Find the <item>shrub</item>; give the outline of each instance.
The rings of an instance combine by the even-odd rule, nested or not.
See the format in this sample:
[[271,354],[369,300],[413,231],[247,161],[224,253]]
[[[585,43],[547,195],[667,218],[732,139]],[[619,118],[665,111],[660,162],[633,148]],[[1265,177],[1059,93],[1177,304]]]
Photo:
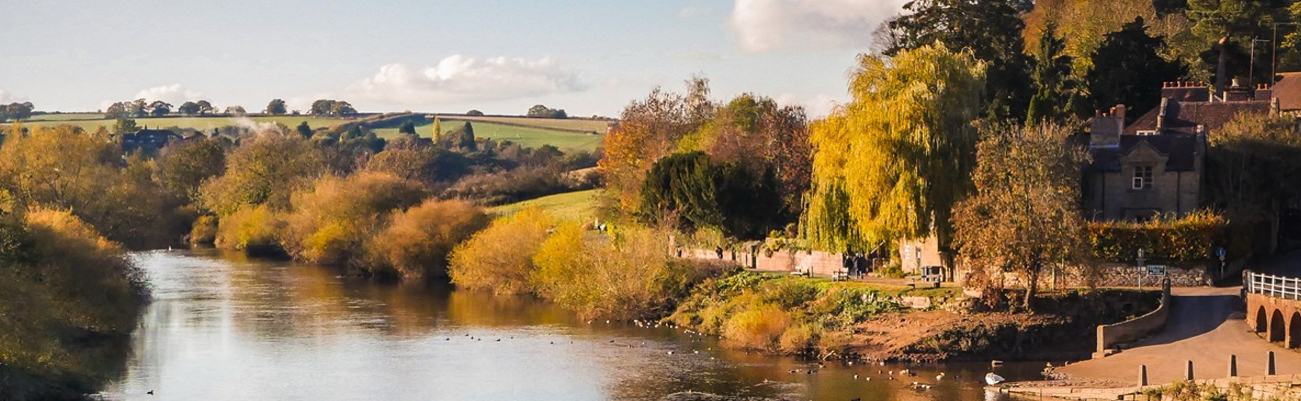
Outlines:
[[579,223],[564,223],[543,243],[533,261],[539,267],[530,280],[536,291],[587,318],[602,317],[620,319],[633,319],[660,315],[673,307],[673,301],[685,293],[688,288],[709,273],[694,265],[668,258],[667,234],[646,228],[628,227],[615,231],[613,237],[583,231]]
[[215,242],[218,232],[218,220],[216,216],[208,215],[204,215],[198,217],[193,223],[189,237],[190,243],[195,244],[211,245]]
[[420,202],[425,193],[420,184],[385,173],[363,172],[344,178],[327,176],[318,180],[312,189],[295,193],[292,200],[293,210],[286,218],[287,227],[281,239],[282,246],[295,258],[312,263],[332,265],[361,265],[365,256],[364,242],[388,226],[390,213],[403,210]]
[[487,228],[456,247],[450,258],[449,275],[453,283],[460,287],[473,290],[489,290],[499,294],[510,294],[530,292],[529,278],[537,268],[532,259],[556,222],[545,212],[536,208],[530,208],[508,217],[498,218]]
[[[725,341],[737,347],[762,350],[773,350],[778,349],[778,342],[790,325],[792,320],[789,314],[777,305],[767,304],[758,304],[729,318],[723,327],[722,336]],[[788,341],[796,340],[793,335]]]
[[135,325],[138,310],[147,292],[141,273],[127,259],[118,245],[107,240],[87,224],[68,212],[37,208],[23,217],[0,211],[0,286],[0,354],[0,399],[13,400],[57,399],[79,399],[96,390],[114,375],[112,366],[119,366],[125,358],[126,341]]
[[251,255],[268,255],[284,253],[278,241],[278,233],[283,230],[284,222],[265,205],[243,206],[219,220],[216,237],[214,243],[217,247],[229,249],[242,250]]
[[[391,225],[376,236],[370,243],[371,252],[388,266],[392,267],[401,278],[408,280],[448,276],[448,256],[454,247],[488,225],[488,218],[482,209],[467,202],[458,200],[444,201],[431,199],[404,212],[393,214]],[[505,247],[498,250],[516,251],[515,248]]]
[[74,325],[94,331],[128,333],[134,328],[136,311],[145,293],[144,276],[138,269],[127,261],[121,247],[103,237],[92,227],[68,212],[45,209],[37,209],[27,212],[26,223],[30,230],[37,263],[40,267],[37,280],[51,287],[56,297],[66,301],[60,303],[59,316]]
[[1130,262],[1136,257],[1138,249],[1145,249],[1148,261],[1184,263],[1212,258],[1216,246],[1227,242],[1226,231],[1229,226],[1227,220],[1213,212],[1200,211],[1179,219],[1156,219],[1145,223],[1123,222],[1095,222],[1088,225],[1089,240],[1092,245],[1093,256],[1100,260],[1119,263]]

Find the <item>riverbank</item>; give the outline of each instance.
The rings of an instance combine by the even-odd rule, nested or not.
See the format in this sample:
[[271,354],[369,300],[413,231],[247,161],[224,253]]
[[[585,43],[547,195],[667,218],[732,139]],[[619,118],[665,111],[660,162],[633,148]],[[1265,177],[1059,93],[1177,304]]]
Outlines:
[[1182,381],[1161,385],[1137,386],[1114,386],[1104,382],[1073,380],[1061,380],[1011,383],[1003,386],[989,386],[986,391],[1009,395],[1016,399],[1042,399],[1046,397],[1067,400],[1116,400],[1127,399],[1158,400],[1162,399],[1183,400],[1301,400],[1301,375],[1277,376],[1238,377],[1206,380]]
[[1088,358],[1096,343],[1096,325],[1119,322],[1157,308],[1159,293],[1122,290],[1078,290],[1047,294],[1037,301],[1037,313],[1016,312],[1003,309],[991,309],[961,294],[958,288],[919,289],[751,272],[742,272],[700,283],[663,322],[720,338],[727,346],[770,353],[803,355],[826,359],[861,359],[918,363],[950,361],[1027,360],[1071,360]]

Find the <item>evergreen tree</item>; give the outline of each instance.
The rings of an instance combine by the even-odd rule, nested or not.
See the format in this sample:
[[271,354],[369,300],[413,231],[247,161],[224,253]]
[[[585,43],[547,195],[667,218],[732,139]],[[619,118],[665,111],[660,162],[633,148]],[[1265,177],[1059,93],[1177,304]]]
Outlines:
[[1029,105],[1027,124],[1033,125],[1045,121],[1062,123],[1075,112],[1072,107],[1078,105],[1078,89],[1071,76],[1072,58],[1065,54],[1065,41],[1057,35],[1057,28],[1055,22],[1048,22],[1040,38],[1038,48],[1035,53],[1035,63],[1032,77],[1036,92]]
[[1092,56],[1094,68],[1087,74],[1088,87],[1095,109],[1104,109],[1117,104],[1122,104],[1137,112],[1127,114],[1127,120],[1131,121],[1159,104],[1162,83],[1176,80],[1186,73],[1186,68],[1176,61],[1167,61],[1156,52],[1165,46],[1164,38],[1149,36],[1144,28],[1144,19],[1139,17],[1118,31],[1107,35],[1102,44]]
[[1025,25],[1020,15],[1025,6],[1025,1],[1007,0],[972,1],[968,0],[915,0],[905,4],[906,13],[886,23],[895,41],[884,53],[893,56],[906,49],[913,49],[938,43],[956,51],[970,51],[977,59],[987,63],[985,95],[986,114],[996,120],[1025,117],[1029,99],[1033,93],[1029,78],[1030,60],[1024,53],[1024,39],[1021,33]]

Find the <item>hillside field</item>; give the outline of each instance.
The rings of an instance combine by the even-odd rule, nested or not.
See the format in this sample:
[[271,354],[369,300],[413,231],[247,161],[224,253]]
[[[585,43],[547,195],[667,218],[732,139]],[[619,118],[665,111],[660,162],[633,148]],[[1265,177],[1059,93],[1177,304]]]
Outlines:
[[[456,117],[443,118],[441,128],[448,132],[469,120],[477,137],[511,141],[527,148],[535,148],[544,145],[551,145],[566,151],[575,150],[592,151],[602,145],[606,128],[610,122],[584,119],[543,119],[520,117]],[[197,117],[170,116],[135,118],[137,125],[148,128],[186,128],[207,131],[217,128],[236,125],[239,119],[248,119],[255,123],[273,122],[283,124],[291,129],[306,121],[311,128],[325,128],[354,121],[358,118],[346,118],[311,116],[267,116],[233,117],[219,116]],[[92,132],[101,127],[109,129],[115,124],[115,120],[103,118],[102,114],[94,113],[39,114],[22,123],[28,126],[73,125]],[[396,137],[398,129],[404,119],[370,125],[371,130],[381,137],[390,138]],[[423,137],[432,137],[432,120],[423,114],[410,119],[416,122],[416,132]]]
[[501,216],[508,216],[531,207],[537,207],[559,220],[563,220],[583,222],[590,222],[596,217],[597,197],[601,190],[597,189],[589,190],[558,194],[490,208],[489,212]]
[[[597,134],[589,134],[561,131],[550,128],[562,125],[564,120],[519,118],[522,122],[532,122],[538,125],[526,126],[502,124],[493,122],[499,120],[513,120],[517,118],[477,117],[463,118],[458,116],[454,118],[441,118],[441,128],[444,132],[453,130],[461,126],[466,120],[470,122],[477,137],[511,141],[527,148],[534,148],[544,145],[551,145],[563,150],[579,150],[592,151],[601,146],[604,139],[604,128]],[[417,134],[423,137],[432,137],[432,119],[420,116],[415,127]],[[384,139],[396,137],[400,122],[391,126],[373,126],[371,130]]]

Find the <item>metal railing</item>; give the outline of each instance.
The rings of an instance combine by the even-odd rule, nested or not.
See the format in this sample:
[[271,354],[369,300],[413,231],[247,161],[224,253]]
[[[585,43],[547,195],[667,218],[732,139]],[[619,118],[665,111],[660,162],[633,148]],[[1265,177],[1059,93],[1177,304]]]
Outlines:
[[1301,300],[1301,278],[1295,278],[1254,273],[1247,273],[1246,288],[1247,292],[1264,295],[1272,297],[1295,300]]

